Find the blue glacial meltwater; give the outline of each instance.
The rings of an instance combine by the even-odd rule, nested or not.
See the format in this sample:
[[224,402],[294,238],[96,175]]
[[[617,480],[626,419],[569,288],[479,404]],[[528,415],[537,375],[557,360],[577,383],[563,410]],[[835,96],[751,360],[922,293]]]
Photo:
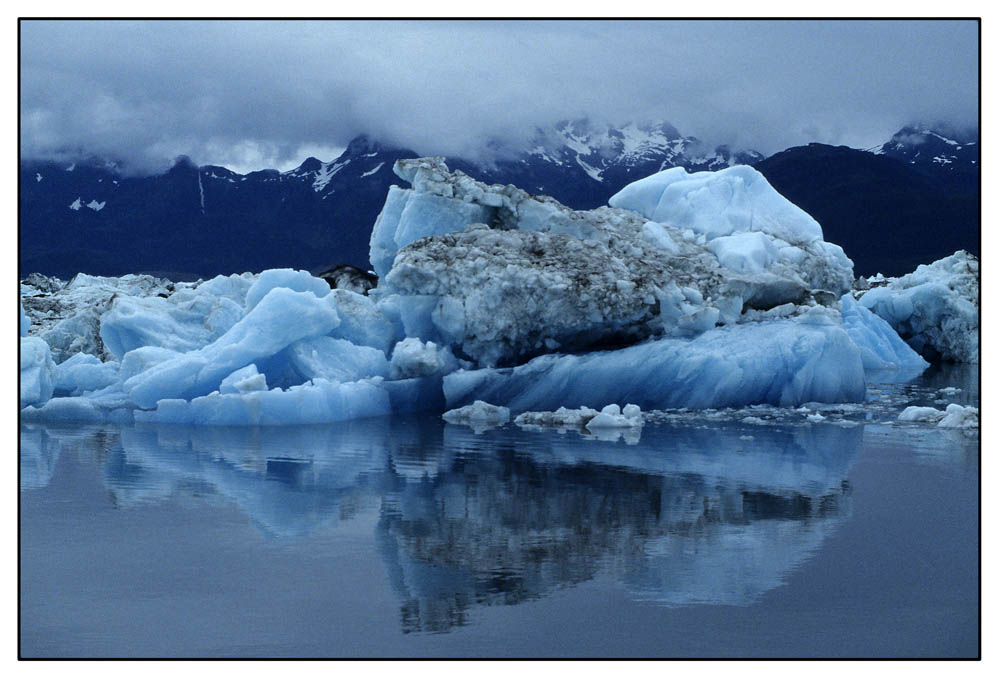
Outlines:
[[896,420],[905,405],[979,405],[975,367],[869,384],[867,401],[852,405],[652,413],[641,430],[600,433],[523,428],[512,424],[480,433],[430,416],[388,417],[301,428],[21,424],[20,650],[23,657],[449,657],[477,656],[552,657],[975,657],[979,652],[978,433]]

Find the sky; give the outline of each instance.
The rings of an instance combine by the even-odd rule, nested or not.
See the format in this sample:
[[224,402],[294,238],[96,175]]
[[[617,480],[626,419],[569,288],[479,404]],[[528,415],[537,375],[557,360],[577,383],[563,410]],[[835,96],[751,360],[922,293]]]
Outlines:
[[179,155],[243,172],[263,168],[292,169],[310,154],[329,162],[359,133],[422,153],[477,157],[490,137],[517,143],[527,140],[534,128],[577,117],[617,125],[632,121],[664,121],[713,145],[724,143],[769,154],[810,141],[870,148],[887,140],[905,124],[978,126],[978,25],[969,21],[174,21],[41,21],[20,22],[21,157],[64,159],[92,155],[118,160],[139,174],[165,169]]

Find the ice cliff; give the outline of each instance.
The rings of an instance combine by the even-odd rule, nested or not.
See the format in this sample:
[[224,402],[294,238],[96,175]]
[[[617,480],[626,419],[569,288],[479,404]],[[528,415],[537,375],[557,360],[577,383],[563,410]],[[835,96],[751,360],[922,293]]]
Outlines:
[[80,275],[67,285],[38,277],[22,285],[21,417],[34,420],[127,421],[234,425],[309,424],[393,413],[439,411],[485,401],[521,412],[634,403],[646,409],[851,402],[864,399],[866,369],[926,366],[887,323],[851,298],[852,264],[837,246],[824,242],[819,224],[774,191],[753,169],[737,167],[716,173],[661,172],[626,187],[611,200],[614,206],[579,212],[511,186],[487,185],[448,169],[439,158],[397,161],[395,172],[413,187],[391,189],[371,235],[371,259],[380,282],[367,294],[331,287],[328,281],[291,268],[219,277],[204,282],[173,283],[144,276],[102,278]]

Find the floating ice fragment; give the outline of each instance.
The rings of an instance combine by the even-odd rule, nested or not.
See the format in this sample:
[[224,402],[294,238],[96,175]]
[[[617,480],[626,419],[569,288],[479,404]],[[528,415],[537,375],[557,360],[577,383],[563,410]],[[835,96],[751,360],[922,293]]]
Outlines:
[[449,423],[469,425],[475,429],[498,426],[505,424],[510,420],[510,412],[508,408],[493,405],[477,400],[471,405],[451,410],[443,414],[442,418]]

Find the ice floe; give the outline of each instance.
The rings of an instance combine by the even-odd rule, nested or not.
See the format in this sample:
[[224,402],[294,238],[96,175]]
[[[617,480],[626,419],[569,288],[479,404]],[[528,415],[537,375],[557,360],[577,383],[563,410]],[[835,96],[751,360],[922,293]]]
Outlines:
[[979,429],[979,412],[978,408],[951,403],[943,411],[932,407],[910,406],[904,409],[898,417],[899,421],[910,422],[924,422],[936,425],[941,428],[974,429]]
[[504,425],[510,421],[510,410],[505,407],[496,406],[482,401],[476,401],[470,405],[450,410],[444,413],[441,417],[448,423],[468,425],[478,431],[487,428]]

